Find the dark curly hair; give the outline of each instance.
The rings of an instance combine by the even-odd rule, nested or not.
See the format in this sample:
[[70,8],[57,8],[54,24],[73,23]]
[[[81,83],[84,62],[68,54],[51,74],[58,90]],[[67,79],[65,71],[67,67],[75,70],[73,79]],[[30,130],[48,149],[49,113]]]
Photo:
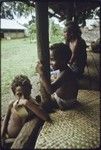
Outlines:
[[74,23],[76,22],[71,21],[66,24],[66,28],[64,29],[64,33],[67,33],[67,37],[70,41],[72,38],[79,38],[80,37],[82,33],[79,26],[78,25],[78,24]]
[[32,86],[30,82],[30,81],[27,76],[23,75],[17,75],[14,79],[11,84],[11,88],[15,96],[15,90],[17,86],[21,86],[22,89],[25,97],[30,95],[31,93]]
[[68,45],[67,45],[63,43],[56,43],[50,46],[50,50],[54,51],[53,52],[54,58],[60,60],[64,61],[68,63],[68,62],[70,59],[72,53]]

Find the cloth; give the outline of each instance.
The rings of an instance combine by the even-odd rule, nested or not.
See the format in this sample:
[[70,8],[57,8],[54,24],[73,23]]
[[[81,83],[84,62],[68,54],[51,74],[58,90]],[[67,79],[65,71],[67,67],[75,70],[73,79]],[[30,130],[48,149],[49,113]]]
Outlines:
[[55,92],[53,96],[54,97],[58,105],[61,109],[65,109],[70,107],[74,104],[76,103],[77,99],[76,98],[72,99],[63,100],[63,99],[59,97]]

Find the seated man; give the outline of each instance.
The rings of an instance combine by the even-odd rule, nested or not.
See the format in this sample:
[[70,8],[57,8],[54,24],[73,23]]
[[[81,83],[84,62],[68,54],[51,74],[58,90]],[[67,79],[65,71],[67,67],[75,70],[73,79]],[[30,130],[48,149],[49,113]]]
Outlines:
[[81,77],[84,72],[84,69],[87,63],[87,55],[86,50],[87,46],[84,39],[81,36],[81,31],[78,25],[73,22],[69,22],[67,26],[67,29],[65,29],[64,34],[65,37],[67,41],[66,40],[68,47],[69,45],[70,50],[71,48],[72,53],[71,57],[68,63],[72,70],[73,70],[77,77]]

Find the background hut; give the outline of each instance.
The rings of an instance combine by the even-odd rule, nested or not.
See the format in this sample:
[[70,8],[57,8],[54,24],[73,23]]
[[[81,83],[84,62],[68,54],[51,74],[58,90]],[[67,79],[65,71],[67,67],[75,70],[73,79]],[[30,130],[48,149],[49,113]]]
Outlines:
[[21,38],[25,37],[25,32],[26,28],[18,23],[14,20],[6,19],[1,19],[1,34],[2,32],[1,36],[3,33],[3,37],[7,39],[10,39]]

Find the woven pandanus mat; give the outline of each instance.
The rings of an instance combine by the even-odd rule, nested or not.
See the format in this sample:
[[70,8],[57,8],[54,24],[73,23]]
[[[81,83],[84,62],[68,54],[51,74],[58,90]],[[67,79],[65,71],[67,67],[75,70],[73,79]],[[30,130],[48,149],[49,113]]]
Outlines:
[[46,121],[39,135],[36,143],[35,148],[40,149],[84,149],[98,148],[100,144],[100,122],[99,99],[99,92],[93,91],[89,91],[83,90],[79,92],[78,98],[81,104],[79,107],[66,111],[61,111],[59,110],[54,113],[53,113],[50,115],[53,121],[53,123],[51,124],[47,122]]

